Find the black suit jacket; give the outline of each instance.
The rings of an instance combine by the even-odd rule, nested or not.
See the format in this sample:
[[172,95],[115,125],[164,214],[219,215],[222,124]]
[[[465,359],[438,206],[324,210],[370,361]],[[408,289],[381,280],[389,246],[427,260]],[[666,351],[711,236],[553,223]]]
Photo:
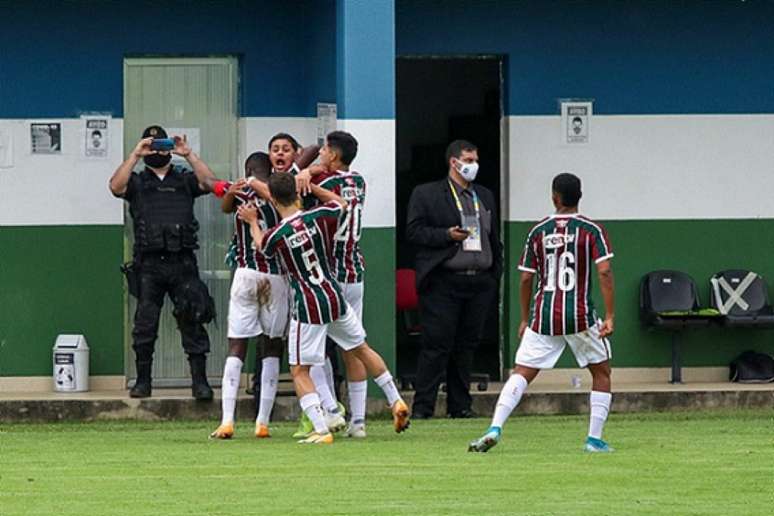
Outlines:
[[[414,245],[416,250],[415,264],[418,292],[425,290],[428,274],[456,253],[461,244],[452,240],[448,234],[448,228],[461,225],[460,215],[452,196],[448,177],[438,181],[419,185],[414,190],[409,201],[406,232],[407,240]],[[492,266],[489,272],[499,281],[503,267],[502,244],[499,237],[499,220],[494,196],[490,190],[480,185],[473,186],[480,199],[481,206],[491,212],[491,229],[489,237],[493,256]]]

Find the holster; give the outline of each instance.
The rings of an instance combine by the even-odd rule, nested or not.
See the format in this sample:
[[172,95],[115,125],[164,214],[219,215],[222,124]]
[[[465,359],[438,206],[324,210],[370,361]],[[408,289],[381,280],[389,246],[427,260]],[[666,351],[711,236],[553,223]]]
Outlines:
[[129,294],[139,299],[140,283],[140,276],[139,272],[140,266],[137,262],[133,261],[123,264],[120,268],[121,272],[125,275]]

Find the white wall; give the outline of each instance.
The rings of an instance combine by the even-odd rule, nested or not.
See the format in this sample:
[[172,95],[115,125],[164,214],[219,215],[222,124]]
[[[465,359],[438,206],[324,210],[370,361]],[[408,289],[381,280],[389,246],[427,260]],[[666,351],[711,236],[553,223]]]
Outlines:
[[561,144],[560,116],[513,116],[508,119],[509,207],[508,221],[537,220],[553,210],[550,200],[550,184],[554,175],[567,170],[576,174],[583,180],[584,197],[581,206],[583,212],[594,218],[611,220],[642,219],[685,219],[774,218],[774,115],[705,115],[603,116],[595,115],[590,122],[590,143],[583,145]]

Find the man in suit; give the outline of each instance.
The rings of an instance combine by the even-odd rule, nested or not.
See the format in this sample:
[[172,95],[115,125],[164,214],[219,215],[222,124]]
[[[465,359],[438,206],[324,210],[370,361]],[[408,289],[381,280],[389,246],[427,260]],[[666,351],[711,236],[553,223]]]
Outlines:
[[432,417],[440,382],[445,372],[448,396],[447,411],[450,417],[474,417],[471,407],[472,399],[469,392],[470,376],[474,352],[480,341],[488,310],[496,294],[502,267],[502,246],[498,233],[498,220],[494,195],[485,187],[473,184],[478,172],[478,152],[476,146],[464,140],[456,140],[449,145],[446,152],[448,176],[439,181],[423,184],[415,188],[409,202],[407,222],[407,238],[416,248],[415,263],[423,337],[415,385],[416,393],[413,408],[413,417],[419,419]]

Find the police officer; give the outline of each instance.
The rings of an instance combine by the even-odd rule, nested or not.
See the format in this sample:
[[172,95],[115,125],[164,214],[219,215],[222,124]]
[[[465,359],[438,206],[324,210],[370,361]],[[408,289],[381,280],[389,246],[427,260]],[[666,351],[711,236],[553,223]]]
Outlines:
[[[210,348],[209,338],[203,324],[212,318],[212,301],[199,277],[194,250],[198,248],[197,237],[198,223],[194,217],[193,206],[196,197],[211,192],[217,179],[207,165],[192,151],[185,138],[175,137],[173,151],[158,151],[151,148],[153,140],[167,138],[165,130],[157,125],[147,127],[132,153],[118,168],[110,179],[109,186],[112,194],[128,201],[134,225],[134,261],[136,282],[130,281],[130,290],[138,299],[133,331],[133,348],[136,356],[137,382],[130,392],[132,398],[143,398],[151,396],[151,374],[153,353],[164,296],[168,293],[175,306],[174,312],[182,337],[182,345],[188,356],[192,379],[192,394],[198,400],[211,400],[214,394],[206,379],[206,355]],[[186,159],[193,172],[171,164],[171,152]],[[146,167],[141,173],[132,173],[141,157]]]

